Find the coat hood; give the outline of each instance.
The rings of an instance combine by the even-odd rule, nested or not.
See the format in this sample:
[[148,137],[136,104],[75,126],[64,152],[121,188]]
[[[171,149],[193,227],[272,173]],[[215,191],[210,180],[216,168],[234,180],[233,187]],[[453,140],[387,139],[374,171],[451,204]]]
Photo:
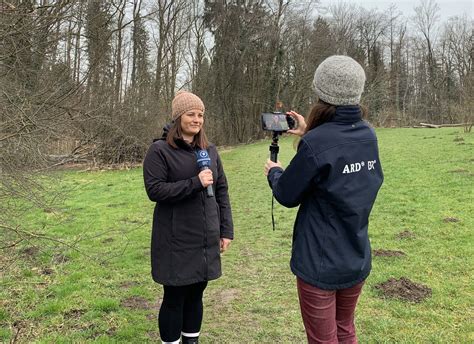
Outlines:
[[154,139],[153,142],[155,142],[161,140],[166,140],[168,134],[173,124],[173,122],[171,122],[166,124],[165,124],[163,128],[162,136],[159,138]]

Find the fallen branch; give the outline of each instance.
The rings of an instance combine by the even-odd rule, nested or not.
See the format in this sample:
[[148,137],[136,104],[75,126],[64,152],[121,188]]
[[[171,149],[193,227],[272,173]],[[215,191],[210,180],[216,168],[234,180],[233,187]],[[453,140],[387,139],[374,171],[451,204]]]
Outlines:
[[456,124],[441,124],[440,127],[457,127],[472,126],[472,123],[460,123]]
[[420,125],[418,126],[413,126],[413,128],[433,128],[452,127],[461,127],[472,126],[472,123],[465,123],[447,124],[436,124],[424,123],[420,123]]
[[6,246],[0,247],[0,251],[1,250],[14,247],[24,240],[22,237],[21,239],[17,241],[12,244],[10,244]]
[[76,243],[80,241],[76,239],[76,241],[71,243],[49,236],[39,233],[37,233],[22,229],[18,226],[16,227],[12,227],[0,224],[0,228],[2,228],[15,233],[20,237],[20,241],[22,240],[29,239],[46,240],[63,246],[78,252],[89,258],[93,258],[82,251],[76,247]]
[[421,127],[434,128],[440,128],[440,125],[425,123],[420,123]]

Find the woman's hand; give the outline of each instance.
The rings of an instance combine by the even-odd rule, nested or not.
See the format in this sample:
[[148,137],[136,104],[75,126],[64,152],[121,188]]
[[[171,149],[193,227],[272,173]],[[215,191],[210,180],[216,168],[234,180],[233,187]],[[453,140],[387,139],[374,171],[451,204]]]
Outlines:
[[221,238],[220,241],[220,252],[222,253],[226,251],[230,245],[231,241],[231,239],[225,238]]
[[296,129],[291,129],[286,132],[299,136],[303,136],[305,132],[306,127],[306,123],[304,117],[296,112],[295,111],[291,111],[286,113],[291,116],[295,121],[297,125]]
[[208,186],[213,184],[213,178],[212,171],[209,169],[205,169],[198,174],[198,176],[203,187],[205,188]]
[[274,167],[278,167],[282,168],[281,162],[279,161],[276,163],[269,159],[268,159],[264,167],[264,172],[265,176],[268,176],[269,170]]

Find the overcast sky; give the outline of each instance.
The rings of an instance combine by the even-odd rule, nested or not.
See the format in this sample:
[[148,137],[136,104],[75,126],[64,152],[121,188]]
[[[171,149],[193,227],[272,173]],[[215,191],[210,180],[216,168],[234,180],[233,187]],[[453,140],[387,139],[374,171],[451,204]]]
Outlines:
[[[405,17],[410,17],[414,15],[414,7],[420,5],[420,0],[346,0],[343,2],[359,4],[367,9],[372,8],[377,8],[381,10],[387,9],[391,4],[396,4],[397,8],[402,12]],[[436,0],[436,2],[440,8],[440,19],[444,21],[450,17],[458,15],[461,16],[465,13],[473,19],[474,17],[474,0]],[[335,0],[321,0],[321,5],[327,5],[336,2]]]

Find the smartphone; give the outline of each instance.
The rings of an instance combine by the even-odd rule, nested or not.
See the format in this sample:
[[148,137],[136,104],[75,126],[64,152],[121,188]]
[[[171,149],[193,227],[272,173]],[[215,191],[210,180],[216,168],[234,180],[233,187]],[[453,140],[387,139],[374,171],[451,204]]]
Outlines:
[[294,129],[295,125],[294,119],[290,116],[286,114],[279,112],[275,112],[271,113],[261,113],[262,128],[263,130],[279,132],[285,132],[290,129]]
[[285,132],[289,129],[293,129],[296,127],[296,123],[294,119],[289,115],[285,114],[281,112],[265,112],[261,114],[262,125],[262,129],[264,130],[280,132]]

